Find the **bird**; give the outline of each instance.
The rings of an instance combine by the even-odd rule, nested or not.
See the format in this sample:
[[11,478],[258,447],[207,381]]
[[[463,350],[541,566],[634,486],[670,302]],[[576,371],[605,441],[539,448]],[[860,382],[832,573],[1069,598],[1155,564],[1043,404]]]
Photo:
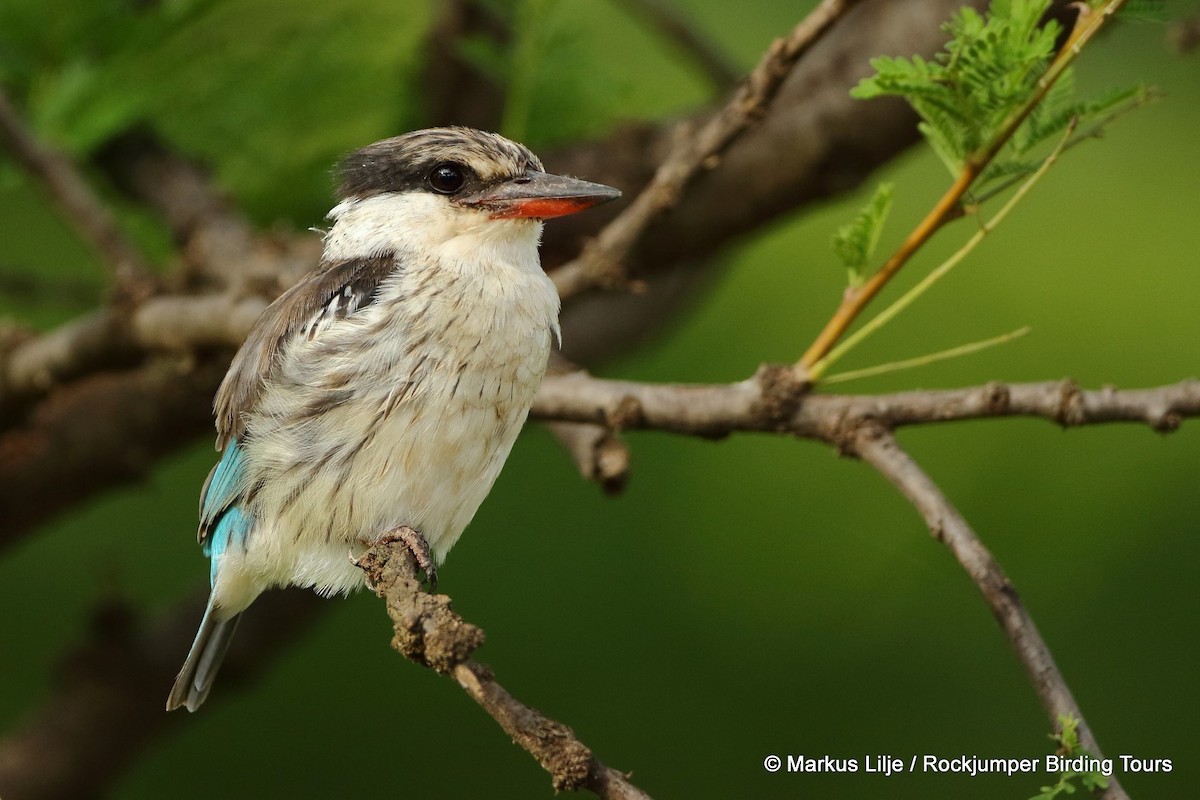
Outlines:
[[532,405],[553,345],[560,340],[558,293],[541,266],[538,250],[544,219],[572,214],[621,196],[614,187],[549,173],[530,149],[497,134],[459,126],[419,130],[370,144],[346,156],[337,168],[337,196],[319,265],[267,307],[234,357],[213,401],[219,458],[201,489],[198,538],[210,563],[210,595],[196,637],[167,699],[167,709],[196,710],[206,699],[242,614],[263,591],[287,585],[309,587],[323,595],[347,594],[365,582],[350,555],[394,535],[409,545],[433,587],[437,568],[473,517],[497,478]]

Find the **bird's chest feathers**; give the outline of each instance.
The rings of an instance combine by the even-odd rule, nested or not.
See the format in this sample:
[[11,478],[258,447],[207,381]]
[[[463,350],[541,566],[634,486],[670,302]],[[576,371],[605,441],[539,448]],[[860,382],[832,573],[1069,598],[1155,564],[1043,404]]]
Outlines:
[[[558,296],[538,264],[535,226],[506,228],[502,227],[408,241],[396,249],[396,268],[379,285],[368,305],[290,342],[258,408],[249,416],[247,459],[262,488],[255,510],[274,532],[260,537],[266,548],[286,546],[314,575],[311,582],[337,587],[352,584],[359,576],[341,572],[345,541],[365,541],[401,523],[421,528],[440,559],[471,518],[494,481],[524,421],[545,370],[549,350],[558,331]],[[326,240],[335,257],[348,257],[337,242]]]
[[557,325],[558,298],[553,285],[537,266],[535,250],[530,246],[532,264],[515,264],[475,248],[472,259],[451,257],[451,252],[409,256],[381,285],[372,303],[309,340],[296,341],[287,351],[279,375],[279,391],[271,393],[250,426],[259,444],[251,456],[275,475],[273,497],[298,527],[330,505],[355,511],[335,524],[335,538],[365,536],[390,524],[421,525],[432,543],[447,548],[473,514],[498,473],[525,418],[541,380]]
[[[452,394],[465,401],[473,391],[476,399],[494,403],[496,383],[520,386],[540,379],[552,336],[558,336],[558,295],[540,267],[537,250],[541,224],[531,220],[491,220],[476,211],[456,210],[424,195],[379,197],[352,203],[336,213],[338,223],[325,241],[330,258],[345,258],[369,252],[396,252],[398,269],[381,284],[371,305],[308,352],[297,352],[298,360],[323,362],[334,381],[354,371],[384,384],[408,384],[409,391],[453,389]],[[455,382],[445,387],[440,380],[427,387],[415,386],[427,374],[452,375]]]
[[544,372],[552,337],[557,334],[557,298],[540,268],[536,273],[478,259],[469,264],[440,258],[438,268],[403,271],[382,286],[373,311],[358,331],[364,385],[388,393],[390,403],[448,403],[447,413],[475,408],[495,409],[498,413],[513,403],[527,408]]

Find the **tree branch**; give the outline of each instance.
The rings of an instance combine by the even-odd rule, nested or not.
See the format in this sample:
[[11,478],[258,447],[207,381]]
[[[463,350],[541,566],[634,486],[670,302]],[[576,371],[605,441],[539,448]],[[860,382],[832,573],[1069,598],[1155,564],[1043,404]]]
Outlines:
[[598,425],[564,422],[548,422],[547,428],[569,453],[583,478],[596,483],[610,496],[622,492],[629,478],[631,456],[627,444],[615,433],[606,427]]
[[164,352],[187,353],[214,347],[234,349],[243,341],[269,302],[258,295],[244,297],[231,293],[206,295],[162,295],[151,298],[123,314],[107,309],[98,310],[39,337],[32,337],[14,346],[0,362],[0,410],[16,406],[25,397],[52,390],[78,377],[103,370],[134,364],[147,355]]
[[[982,9],[987,0],[908,0],[904,4],[885,0],[862,0],[841,22],[829,29],[787,75],[766,117],[745,131],[714,165],[704,163],[671,213],[660,216],[624,259],[629,273],[644,279],[711,260],[713,252],[733,238],[808,203],[857,187],[879,163],[889,159],[917,140],[914,113],[901,101],[860,102],[850,97],[850,89],[870,73],[869,59],[881,55],[932,55],[946,42],[940,25],[963,4]],[[675,124],[625,126],[603,140],[575,144],[562,151],[543,154],[545,163],[560,172],[581,175],[624,189],[629,197],[647,184],[678,143]],[[578,243],[621,212],[621,204],[611,204],[584,215],[564,218],[547,227],[542,261],[552,268],[577,256]],[[695,131],[721,110],[716,108],[696,114],[686,122]],[[637,308],[637,296],[624,295],[621,306]],[[587,363],[590,359],[574,355],[575,360]],[[564,337],[569,346],[577,336]]]
[[368,585],[385,603],[394,628],[393,647],[411,661],[444,674],[448,674],[524,749],[550,774],[555,791],[576,791],[584,789],[606,800],[649,800],[649,796],[628,781],[625,775],[602,764],[569,728],[515,699],[495,679],[488,667],[469,659],[473,652],[484,643],[484,634],[479,628],[464,621],[451,607],[450,597],[422,592],[417,564],[405,543],[388,540],[369,549],[357,563],[365,572]]
[[[740,432],[784,433],[843,446],[864,419],[876,420],[891,427],[1009,416],[1040,417],[1065,427],[1114,422],[1141,422],[1160,432],[1174,431],[1185,418],[1200,416],[1200,380],[1138,390],[1082,390],[1071,381],[1013,384],[996,382],[965,389],[908,392],[876,396],[805,394],[806,386],[796,381],[789,367],[763,368],[755,377],[733,384],[655,384],[599,379],[583,372],[546,376],[531,413],[540,420],[601,426],[588,434],[598,446],[587,453],[576,444],[568,444],[579,465],[596,464],[602,484],[619,485],[628,467],[611,432],[646,428],[713,439]],[[60,390],[23,425],[0,438],[0,509],[8,522],[0,531],[0,545],[14,541],[32,527],[64,509],[85,501],[92,491],[144,475],[156,458],[200,435],[209,428],[209,401],[226,361],[214,357],[195,366],[154,364],[130,372],[99,376]],[[196,298],[194,308],[186,298],[160,298],[146,305],[177,301],[179,307],[161,316],[162,327],[145,325],[146,342],[164,335],[162,346],[183,347],[193,332],[211,345],[224,334],[237,341],[242,333],[224,326],[234,319],[211,298]],[[194,332],[184,323],[191,318],[201,320]]]
[[588,241],[578,257],[551,274],[562,298],[568,298],[594,285],[619,286],[628,279],[623,264],[629,251],[657,217],[677,204],[686,185],[702,168],[714,168],[725,150],[748,128],[763,117],[796,63],[859,0],[824,0],[786,36],[773,43],[724,108],[698,128],[683,125],[669,154],[658,167],[651,182],[595,239]]
[[[187,717],[163,712],[163,702],[205,606],[206,591],[181,604],[160,621],[146,626],[122,601],[108,601],[94,615],[92,640],[64,659],[53,694],[0,741],[0,796],[23,800],[71,800],[105,795],[112,782],[140,756],[142,747],[161,734],[183,724]],[[252,682],[290,642],[303,633],[327,604],[311,591],[267,592],[242,621],[242,635],[234,640],[222,669],[222,690],[209,704]]]
[[876,421],[891,427],[1011,416],[1040,417],[1065,427],[1115,422],[1141,422],[1162,433],[1176,430],[1184,418],[1200,416],[1200,381],[1192,380],[1147,389],[1119,390],[1111,387],[1083,391],[1072,381],[1011,384],[996,382],[965,389],[918,391],[872,396],[803,394],[804,384],[789,381],[789,367],[763,368],[754,378],[731,384],[653,384],[599,379],[581,372],[563,376],[547,376],[535,400],[532,413],[535,418],[599,424],[615,430],[650,429],[710,438],[741,432],[778,432],[840,445],[853,438],[862,421]]
[[[121,288],[135,295],[146,293],[154,282],[151,270],[139,251],[125,237],[105,203],[96,196],[87,182],[78,172],[69,157],[39,141],[12,104],[4,90],[0,86],[0,146],[9,151],[30,175],[40,183],[63,216],[75,229],[78,234],[94,248]],[[142,285],[140,289],[134,290],[134,285]]]
[[199,363],[155,362],[137,370],[99,374],[57,392],[20,426],[0,437],[0,516],[6,521],[0,528],[0,549],[11,544],[33,528],[60,513],[88,501],[98,491],[146,477],[163,456],[194,440],[212,426],[210,401],[227,363],[219,358]]
[[797,364],[797,370],[804,371],[811,368],[825,357],[871,301],[931,238],[948,223],[961,216],[963,199],[973,185],[1033,111],[1040,105],[1056,82],[1064,75],[1085,44],[1093,38],[1124,4],[1126,0],[1110,0],[1102,10],[1086,14],[1081,13],[1065,44],[1047,67],[1032,93],[1000,126],[992,138],[974,152],[967,154],[954,181],[925,216],[878,269],[860,285],[849,288],[843,295],[838,307]]
[[[912,0],[901,12],[895,4],[865,0],[853,15],[853,25],[839,26],[822,39],[820,50],[793,69],[767,119],[732,146],[719,165],[697,177],[675,213],[659,219],[652,236],[643,236],[627,259],[640,275],[657,275],[648,294],[615,296],[600,310],[593,303],[573,304],[564,310],[563,325],[570,358],[585,363],[626,346],[663,321],[665,310],[695,288],[687,273],[695,259],[706,258],[724,242],[798,206],[851,188],[874,166],[896,154],[915,138],[910,112],[899,103],[858,103],[849,98],[847,91],[867,70],[867,60],[876,54],[935,50],[943,38],[936,25],[959,3],[954,0]],[[205,170],[175,154],[145,130],[133,130],[115,138],[96,157],[114,184],[161,215],[181,245],[188,293],[215,285],[236,297],[269,301],[315,263],[321,246],[317,236],[259,235],[211,184]],[[23,406],[38,400],[56,385],[117,364],[135,363],[143,347],[121,321],[138,310],[123,306],[46,335],[54,342],[26,341],[9,358],[0,353],[0,395],[21,394]],[[673,124],[621,130],[603,141],[582,143],[546,159],[561,171],[584,175],[629,189],[645,183],[674,144]],[[591,214],[565,218],[547,229],[542,261],[550,271],[578,251],[579,244],[613,213],[602,208]],[[777,157],[785,147],[788,159]],[[0,396],[0,410],[9,404]],[[740,201],[729,205],[731,193]]]
[[620,0],[621,5],[644,21],[672,44],[703,73],[711,85],[718,90],[725,90],[737,84],[741,74],[731,62],[724,56],[716,45],[674,7],[663,0]]
[[[981,592],[1024,667],[1053,725],[1058,729],[1060,717],[1067,716],[1077,719],[1080,742],[1090,755],[1103,758],[1102,752],[1050,651],[1008,577],[962,516],[934,483],[899,445],[891,431],[881,425],[863,425],[853,441],[854,452],[881,473],[908,499],[923,517],[934,538],[946,545]],[[1109,800],[1129,800],[1114,773],[1103,796]]]

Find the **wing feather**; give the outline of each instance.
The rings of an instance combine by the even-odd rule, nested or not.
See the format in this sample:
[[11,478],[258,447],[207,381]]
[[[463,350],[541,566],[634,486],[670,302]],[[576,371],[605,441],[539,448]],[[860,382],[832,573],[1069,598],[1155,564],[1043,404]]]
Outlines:
[[285,345],[293,336],[302,335],[314,338],[334,322],[347,317],[372,303],[381,282],[398,267],[394,252],[324,264],[278,298],[266,309],[233,360],[214,400],[218,450],[224,450],[228,443],[239,438],[244,431],[243,414],[256,405],[268,380],[278,366]]

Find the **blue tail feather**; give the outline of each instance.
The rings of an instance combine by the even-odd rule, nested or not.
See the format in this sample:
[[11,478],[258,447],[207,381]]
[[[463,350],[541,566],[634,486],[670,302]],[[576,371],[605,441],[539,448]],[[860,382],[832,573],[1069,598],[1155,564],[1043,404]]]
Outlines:
[[253,523],[253,517],[234,503],[238,500],[244,473],[244,464],[238,442],[233,440],[228,446],[223,457],[210,474],[201,493],[200,534],[204,554],[210,558],[210,583],[214,588],[190,651],[176,679],[167,701],[167,710],[184,707],[193,712],[203,703],[211,688],[237,626],[241,612],[225,617],[215,603],[215,589],[219,572],[227,550],[231,547],[244,547]]

